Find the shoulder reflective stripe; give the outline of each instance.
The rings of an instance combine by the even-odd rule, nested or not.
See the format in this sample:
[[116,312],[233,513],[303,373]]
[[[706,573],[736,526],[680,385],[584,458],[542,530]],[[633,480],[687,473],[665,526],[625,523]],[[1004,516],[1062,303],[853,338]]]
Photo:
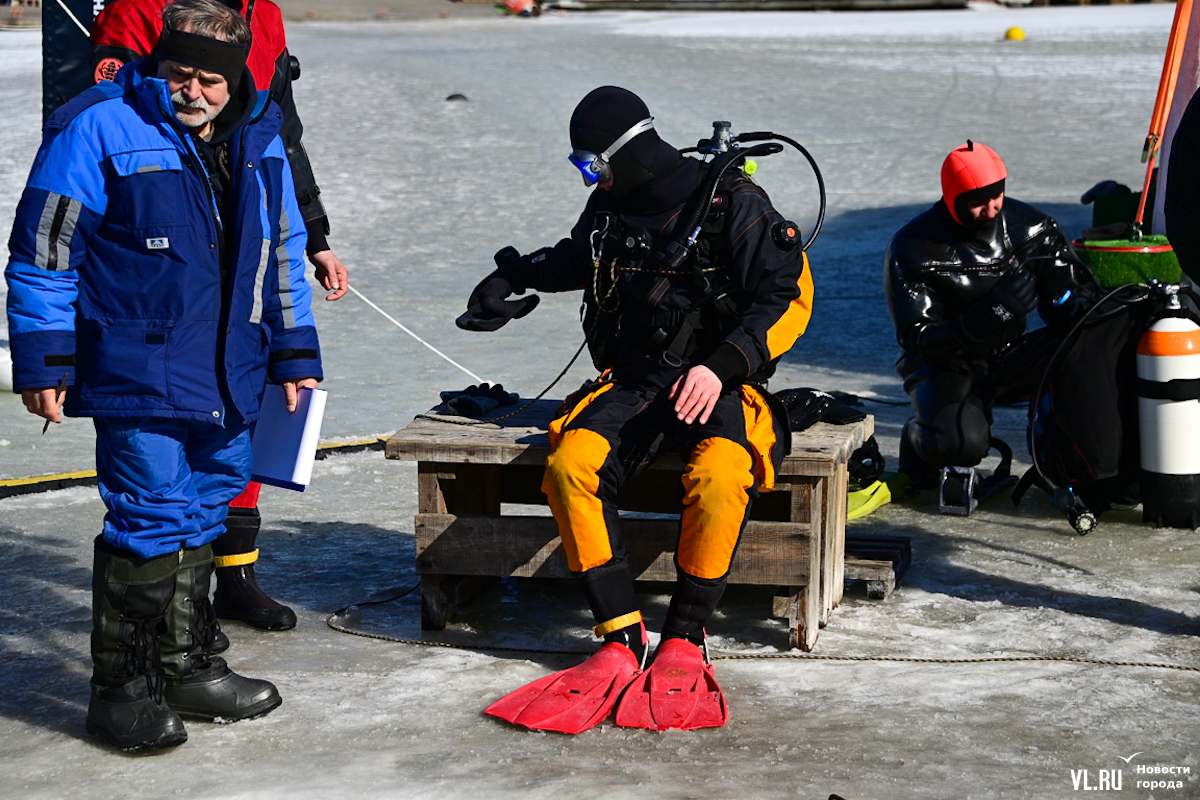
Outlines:
[[284,329],[291,329],[296,327],[290,272],[291,264],[287,248],[288,241],[291,237],[292,224],[285,204],[281,204],[279,223],[280,233],[278,246],[276,250],[280,302]]
[[270,250],[270,241],[267,237],[261,240],[259,264],[256,271],[254,288],[252,312],[249,319],[249,323],[256,324],[261,321],[264,302],[263,295],[266,272],[269,264]]
[[80,202],[72,198],[55,193],[49,193],[39,221],[36,237],[35,267],[52,271],[65,271],[69,269],[69,257],[70,243],[74,233],[82,207]]

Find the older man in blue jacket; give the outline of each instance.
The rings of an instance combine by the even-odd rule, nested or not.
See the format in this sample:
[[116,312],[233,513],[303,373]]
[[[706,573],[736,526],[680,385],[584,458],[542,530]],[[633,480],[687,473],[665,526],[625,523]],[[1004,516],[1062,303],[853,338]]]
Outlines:
[[66,104],[50,120],[17,211],[6,272],[15,385],[31,413],[59,422],[59,385],[67,385],[65,413],[95,418],[99,488],[108,512],[95,546],[92,652],[94,666],[87,728],[126,750],[173,746],[187,739],[180,716],[231,721],[264,715],[282,702],[273,684],[236,675],[215,652],[219,630],[208,598],[213,542],[223,531],[228,502],[246,487],[251,467],[249,427],[257,417],[266,379],[283,384],[291,411],[299,388],[314,387],[323,375],[303,259],[306,235],[281,140],[279,107],[257,94],[245,63],[251,34],[243,19],[218,0],[179,0],[164,9],[164,32],[152,54]]

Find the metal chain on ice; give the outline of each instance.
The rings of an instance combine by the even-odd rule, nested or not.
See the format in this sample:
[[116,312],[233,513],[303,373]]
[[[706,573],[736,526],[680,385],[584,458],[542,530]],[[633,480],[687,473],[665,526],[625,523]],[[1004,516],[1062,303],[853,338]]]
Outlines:
[[[1117,661],[1065,656],[1007,656],[964,658],[951,658],[879,656],[825,655],[805,653],[734,654],[717,652],[710,654],[710,660],[796,660],[955,665],[973,664],[1039,662],[1048,663],[1069,663],[1113,667],[1153,668],[1190,672],[1200,672],[1200,667],[1156,662]],[[592,650],[560,650],[492,645],[468,645],[395,637],[351,629],[341,624],[337,619],[350,608],[388,603],[403,598],[419,588],[421,584],[416,584],[402,592],[386,599],[353,604],[332,613],[326,620],[327,626],[337,632],[391,643],[472,651],[529,653],[534,654],[591,656]]]

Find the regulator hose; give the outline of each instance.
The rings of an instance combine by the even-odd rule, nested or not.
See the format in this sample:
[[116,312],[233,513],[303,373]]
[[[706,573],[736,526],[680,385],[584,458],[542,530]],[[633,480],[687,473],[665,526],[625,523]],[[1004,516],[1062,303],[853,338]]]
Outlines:
[[731,165],[752,156],[774,154],[782,151],[782,145],[772,142],[753,146],[745,150],[731,150],[718,155],[710,164],[703,190],[695,194],[686,210],[680,226],[680,236],[670,241],[656,256],[668,270],[678,269],[691,254],[701,231],[701,225],[710,208],[721,178]]
[[815,159],[805,147],[789,137],[771,132],[752,132],[739,134],[736,141],[743,142],[761,141],[773,139],[783,141],[801,153],[809,163],[818,184],[819,194],[819,207],[817,219],[813,230],[807,241],[803,244],[802,249],[806,252],[817,237],[822,227],[827,207],[826,189],[822,173]]
[[[818,184],[819,194],[819,206],[817,219],[812,232],[802,247],[802,251],[807,251],[817,237],[822,228],[827,208],[827,195],[823,175],[815,159],[807,149],[792,138],[769,131],[757,131],[739,134],[728,140],[733,143],[766,142],[776,140],[784,142],[800,152],[809,163]],[[760,151],[754,148],[730,150],[719,154],[713,164],[722,163],[721,173],[728,165],[720,160],[728,156],[731,164],[740,157],[744,157],[781,152],[783,147],[767,151]],[[701,147],[690,147],[680,150],[681,155],[696,152],[702,152]],[[690,228],[685,226],[685,230],[693,230],[703,217],[699,217]],[[708,207],[700,207],[699,212],[706,213]],[[702,140],[701,144],[708,144]],[[708,199],[711,203],[711,194]]]

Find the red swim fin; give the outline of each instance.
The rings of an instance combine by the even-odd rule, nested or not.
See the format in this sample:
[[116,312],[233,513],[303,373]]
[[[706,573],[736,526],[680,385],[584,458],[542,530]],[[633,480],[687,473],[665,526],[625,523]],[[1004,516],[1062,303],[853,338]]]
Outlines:
[[588,730],[606,718],[622,692],[640,673],[640,664],[632,651],[622,643],[604,643],[597,652],[575,667],[554,673],[531,683],[493,703],[484,713],[532,729],[574,734]]
[[663,730],[674,728],[686,730],[722,726],[728,721],[728,711],[723,694],[715,679],[712,665],[706,662],[701,649],[685,639],[673,638],[660,643],[652,665],[629,686],[621,700],[616,713],[616,724],[621,726]]

